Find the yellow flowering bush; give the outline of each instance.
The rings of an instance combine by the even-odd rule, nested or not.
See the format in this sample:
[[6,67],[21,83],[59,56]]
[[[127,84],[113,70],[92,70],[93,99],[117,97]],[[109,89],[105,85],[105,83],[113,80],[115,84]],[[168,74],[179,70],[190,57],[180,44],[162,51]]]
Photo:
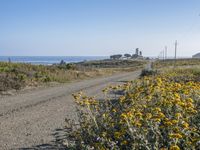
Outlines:
[[[105,100],[98,100],[93,97],[86,96],[81,92],[73,95],[77,104],[78,116],[76,120],[74,121],[67,120],[67,125],[69,129],[68,136],[69,140],[68,146],[77,149],[98,149],[102,150],[107,149],[124,149],[153,150],[168,149],[172,150],[187,149],[200,149],[200,86],[199,75],[200,71],[193,72],[192,70],[185,69],[179,70],[172,70],[153,76],[146,76],[134,81],[126,83],[123,85],[111,86],[103,90],[105,96]],[[115,93],[115,95],[111,97],[110,92]],[[187,76],[186,79],[182,77]]]

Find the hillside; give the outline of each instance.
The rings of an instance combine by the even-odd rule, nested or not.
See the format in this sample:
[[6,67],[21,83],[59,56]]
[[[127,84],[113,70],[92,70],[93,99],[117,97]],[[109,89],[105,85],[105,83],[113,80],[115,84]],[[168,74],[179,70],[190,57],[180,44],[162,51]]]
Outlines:
[[200,53],[198,53],[192,56],[194,58],[200,58]]

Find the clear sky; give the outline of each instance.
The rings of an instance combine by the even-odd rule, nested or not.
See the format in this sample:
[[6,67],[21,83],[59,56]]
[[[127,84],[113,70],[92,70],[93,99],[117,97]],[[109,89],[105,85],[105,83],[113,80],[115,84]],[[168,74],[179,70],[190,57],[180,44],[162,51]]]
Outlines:
[[168,47],[168,55],[174,55],[174,43],[177,38],[178,42],[178,56],[190,56],[200,51],[200,0],[0,0],[0,56],[4,55],[21,56],[46,56],[76,56],[83,55],[90,56],[99,55],[103,56],[120,53],[134,53],[136,47],[140,48],[145,56],[157,56],[163,49],[166,44]]

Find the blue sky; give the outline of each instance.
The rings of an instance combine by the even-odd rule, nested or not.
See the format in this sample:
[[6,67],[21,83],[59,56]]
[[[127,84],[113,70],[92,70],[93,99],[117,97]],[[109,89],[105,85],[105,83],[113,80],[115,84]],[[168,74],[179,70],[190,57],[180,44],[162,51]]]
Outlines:
[[120,53],[134,53],[136,47],[140,48],[145,56],[158,56],[166,44],[168,47],[168,55],[173,55],[174,47],[174,43],[177,38],[178,42],[178,56],[190,56],[200,51],[200,0],[0,0],[0,55],[27,56],[55,56],[70,56],[89,55],[93,56],[98,55],[102,56]]

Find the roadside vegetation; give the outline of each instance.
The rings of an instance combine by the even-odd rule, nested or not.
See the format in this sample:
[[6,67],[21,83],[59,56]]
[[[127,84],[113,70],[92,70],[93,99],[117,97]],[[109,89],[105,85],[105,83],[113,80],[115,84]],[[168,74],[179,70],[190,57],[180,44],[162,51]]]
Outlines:
[[[103,90],[105,97],[104,101],[100,101],[81,92],[77,93],[73,95],[75,100],[77,111],[77,116],[74,120],[66,119],[66,128],[68,129],[66,147],[73,149],[96,149],[100,150],[109,149],[120,149],[157,150],[183,150],[189,149],[193,150],[200,149],[200,68],[183,68],[181,69],[169,69],[151,73],[144,74],[137,80],[128,82],[122,85],[115,86],[111,86]],[[115,97],[111,97],[109,93],[115,93]]]
[[55,65],[48,66],[40,65],[35,65],[20,63],[12,63],[0,62],[0,94],[5,91],[12,90],[19,90],[25,87],[30,87],[42,85],[53,82],[56,83],[60,83],[71,82],[71,81],[97,77],[97,76],[110,75],[119,71],[132,71],[139,68],[144,67],[142,66],[146,63],[145,62],[135,61],[131,61],[131,63],[125,62],[127,63],[123,63],[124,66],[120,68],[120,63],[117,61],[114,63],[111,61],[105,64],[111,67],[107,68],[104,64],[103,66],[103,61],[99,62],[100,61],[94,62],[96,61],[90,62],[85,62],[74,64],[67,64],[63,61],[60,62],[62,63]]
[[147,63],[147,61],[143,60],[126,59],[122,60],[118,59],[112,60],[113,59],[109,59],[105,60],[92,61],[77,63],[77,67],[78,66],[80,65],[81,67],[85,66],[83,67],[96,68],[117,68],[122,69],[137,68],[135,69],[142,68],[140,67]]
[[182,66],[188,67],[200,65],[200,59],[196,59],[192,58],[194,59],[178,59],[175,61],[174,59],[160,60],[159,60],[154,63],[154,67],[156,68],[171,67],[175,66],[184,67]]

